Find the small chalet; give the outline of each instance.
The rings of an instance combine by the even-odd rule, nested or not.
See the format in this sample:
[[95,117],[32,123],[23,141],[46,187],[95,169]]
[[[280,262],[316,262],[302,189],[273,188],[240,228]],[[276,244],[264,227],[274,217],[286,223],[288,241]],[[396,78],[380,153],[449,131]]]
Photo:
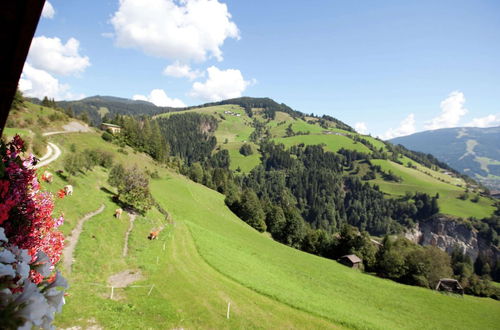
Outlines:
[[105,131],[109,131],[110,133],[115,134],[120,133],[121,129],[121,127],[120,126],[108,123],[102,123],[101,125],[101,129]]
[[459,294],[463,295],[464,294],[464,290],[460,284],[456,279],[443,278],[441,279],[440,279],[436,287],[437,292],[438,291],[442,291],[446,292]]
[[339,258],[338,261],[338,262],[351,268],[360,269],[362,266],[362,260],[357,256],[353,254],[349,254],[351,255],[345,255]]

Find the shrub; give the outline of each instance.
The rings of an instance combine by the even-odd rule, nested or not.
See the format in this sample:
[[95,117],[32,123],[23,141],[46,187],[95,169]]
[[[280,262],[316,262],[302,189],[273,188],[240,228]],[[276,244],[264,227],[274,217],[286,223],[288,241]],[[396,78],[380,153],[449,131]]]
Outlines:
[[245,144],[242,145],[239,150],[240,154],[245,155],[243,156],[248,156],[253,154],[253,151],[250,145],[245,143]]
[[103,140],[107,141],[108,142],[114,141],[113,140],[113,135],[106,131],[104,132],[103,132],[101,136]]
[[48,125],[48,121],[43,117],[42,116],[38,116],[37,120],[37,124],[40,125],[38,126],[43,128],[46,127]]
[[108,179],[109,184],[117,188],[118,192],[118,199],[123,203],[133,208],[142,213],[144,213],[152,207],[154,202],[149,190],[149,180],[145,174],[143,173],[136,167],[129,169],[125,169],[120,163],[111,169]]

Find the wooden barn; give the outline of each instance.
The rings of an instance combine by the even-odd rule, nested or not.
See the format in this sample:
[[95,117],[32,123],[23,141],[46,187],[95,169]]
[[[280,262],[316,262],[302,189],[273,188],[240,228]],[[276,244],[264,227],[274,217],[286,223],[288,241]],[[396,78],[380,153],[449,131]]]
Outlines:
[[351,268],[360,269],[362,268],[362,260],[357,256],[353,254],[349,254],[351,255],[345,255],[339,258],[338,261],[338,262]]
[[441,278],[436,286],[436,290],[438,291],[442,291],[446,292],[459,294],[463,295],[464,294],[464,290],[460,284],[456,279],[444,278]]

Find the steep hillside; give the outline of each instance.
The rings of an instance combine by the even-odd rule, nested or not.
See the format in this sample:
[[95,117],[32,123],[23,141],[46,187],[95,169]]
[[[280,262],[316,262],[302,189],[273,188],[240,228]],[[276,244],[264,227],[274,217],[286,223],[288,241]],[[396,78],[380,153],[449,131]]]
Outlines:
[[482,128],[462,127],[464,128],[449,128],[416,133],[408,136],[392,139],[391,142],[395,144],[402,144],[409,149],[432,154],[449,165],[463,173],[466,174],[493,189],[500,189],[500,127]]
[[[58,265],[71,283],[63,313],[56,318],[57,327],[148,328],[335,328],[425,328],[490,329],[500,322],[500,304],[491,299],[445,295],[426,289],[403,285],[352,270],[334,261],[302,252],[274,241],[266,234],[259,233],[236,217],[225,205],[224,196],[190,180],[132,148],[105,141],[98,130],[83,133],[75,132],[51,135],[46,138],[61,149],[63,155],[42,169],[55,173],[63,169],[62,175],[54,175],[54,182],[42,185],[54,194],[68,182],[74,186],[74,195],[56,200],[56,214],[64,212],[66,221],[62,228],[67,237],[67,243],[73,242],[76,247],[71,258]],[[109,168],[98,166],[68,176],[64,168],[65,159],[86,150],[104,150],[111,154],[114,162],[157,173],[150,183],[153,196],[170,216],[166,218],[156,207],[132,221],[133,213],[126,211],[119,220],[112,215],[119,206],[113,198],[114,188],[107,183]],[[219,123],[216,133],[235,143],[245,138],[245,116],[230,115],[234,122]],[[147,240],[148,233],[162,227],[158,240]],[[303,128],[311,124],[297,119],[289,122]],[[102,209],[100,213],[85,218],[88,213]],[[80,224],[81,231],[77,237],[74,230]],[[226,111],[211,108],[207,113]],[[284,120],[290,120],[287,116],[277,113]],[[242,110],[233,106],[233,112]],[[235,133],[231,127],[239,127]]]
[[[361,178],[376,164],[383,170],[367,182],[377,186],[389,197],[399,198],[407,193],[423,192],[433,195],[439,192],[440,198],[439,203],[441,212],[458,217],[471,217],[482,218],[491,215],[494,209],[492,200],[479,195],[479,191],[470,188],[464,180],[453,173],[436,165],[426,166],[396,151],[382,141],[369,136],[361,135],[351,131],[339,128],[346,125],[337,120],[311,117],[303,115],[294,117],[289,113],[278,111],[274,112],[274,119],[268,118],[262,108],[246,109],[238,105],[224,104],[220,105],[202,106],[178,113],[166,113],[155,117],[162,118],[189,113],[197,113],[210,116],[217,120],[218,125],[213,134],[217,140],[217,150],[228,150],[231,159],[230,168],[247,174],[261,162],[259,144],[264,137],[287,147],[302,145],[322,145],[326,151],[337,152],[342,149],[361,153],[372,159],[370,165],[360,160],[356,162],[357,172],[346,169],[345,174],[353,174]],[[246,156],[240,153],[240,148],[246,144],[251,146],[252,154]],[[390,172],[400,177],[400,181],[387,180],[383,175]],[[473,193],[468,200],[457,198],[468,189]],[[478,201],[472,202],[472,197],[478,194]]]

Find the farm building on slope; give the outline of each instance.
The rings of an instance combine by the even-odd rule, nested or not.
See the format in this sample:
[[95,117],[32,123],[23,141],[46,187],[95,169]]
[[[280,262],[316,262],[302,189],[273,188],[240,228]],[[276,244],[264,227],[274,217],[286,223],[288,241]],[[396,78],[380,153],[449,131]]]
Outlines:
[[347,266],[351,268],[360,269],[362,268],[362,260],[357,256],[353,254],[349,254],[351,255],[345,255],[339,258],[338,261],[342,264]]
[[441,279],[440,279],[436,287],[437,292],[438,291],[442,291],[451,293],[455,293],[463,295],[464,294],[464,290],[460,284],[456,279],[443,278]]
[[108,131],[113,134],[116,134],[121,132],[121,128],[120,126],[108,123],[102,123],[101,125],[101,129],[105,131]]

